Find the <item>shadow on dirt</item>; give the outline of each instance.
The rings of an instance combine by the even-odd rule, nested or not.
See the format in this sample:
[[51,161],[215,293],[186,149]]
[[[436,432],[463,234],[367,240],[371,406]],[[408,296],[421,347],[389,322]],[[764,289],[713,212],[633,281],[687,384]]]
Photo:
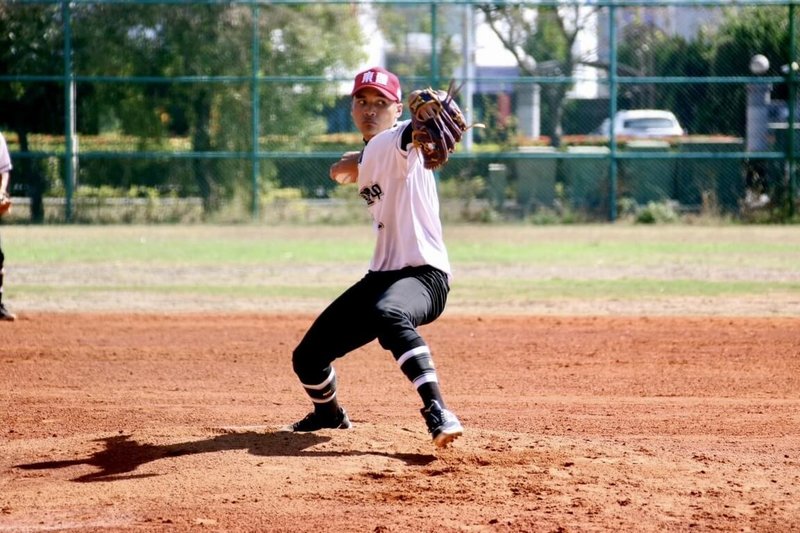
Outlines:
[[109,481],[150,477],[160,475],[154,474],[124,475],[136,470],[140,466],[160,459],[204,453],[245,449],[253,455],[273,456],[334,457],[362,455],[376,455],[403,461],[410,466],[419,466],[426,465],[436,460],[435,455],[423,454],[393,453],[354,450],[343,451],[307,450],[312,446],[330,441],[330,437],[317,435],[310,433],[296,433],[285,431],[262,433],[250,431],[237,433],[228,433],[203,440],[179,443],[170,445],[154,445],[131,440],[131,435],[120,435],[95,440],[105,444],[105,449],[98,451],[83,459],[56,461],[45,461],[14,466],[26,470],[39,470],[56,469],[85,464],[97,467],[99,471],[77,477],[71,481],[86,482]]

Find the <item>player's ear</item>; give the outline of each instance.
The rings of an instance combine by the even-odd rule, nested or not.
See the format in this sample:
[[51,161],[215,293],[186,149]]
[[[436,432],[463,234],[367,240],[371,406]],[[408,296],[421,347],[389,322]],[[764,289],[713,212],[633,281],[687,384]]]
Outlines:
[[397,102],[396,105],[396,118],[398,118],[402,115],[403,109],[403,103],[401,102]]

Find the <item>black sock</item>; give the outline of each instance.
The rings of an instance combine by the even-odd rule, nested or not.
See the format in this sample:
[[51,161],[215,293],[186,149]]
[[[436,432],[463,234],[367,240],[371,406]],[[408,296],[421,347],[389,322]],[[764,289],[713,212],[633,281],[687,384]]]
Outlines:
[[337,400],[335,398],[330,401],[323,403],[314,403],[314,409],[315,413],[326,418],[336,417],[339,413],[340,407]]
[[446,408],[438,383],[426,383],[421,385],[417,390],[418,393],[422,400],[423,404],[426,408],[431,405],[432,400],[438,402],[441,408]]

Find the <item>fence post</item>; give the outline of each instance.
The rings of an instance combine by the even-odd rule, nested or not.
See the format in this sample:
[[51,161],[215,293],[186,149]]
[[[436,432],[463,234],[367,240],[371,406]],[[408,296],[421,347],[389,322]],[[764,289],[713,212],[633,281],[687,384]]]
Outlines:
[[431,2],[430,6],[431,12],[431,87],[438,89],[439,81],[439,61],[437,47],[438,21],[437,13],[438,13],[436,2]]
[[793,1],[789,6],[789,46],[787,82],[788,82],[788,106],[787,151],[787,195],[788,199],[787,212],[787,218],[790,219],[795,215],[795,149],[796,93],[795,76],[798,65],[795,59],[795,49],[796,45],[795,30],[795,4]]
[[617,110],[617,94],[618,90],[617,71],[617,38],[616,7],[614,3],[609,4],[609,221],[614,222],[617,217],[617,163],[615,122],[614,118]]
[[75,105],[76,101],[76,91],[72,60],[71,15],[70,0],[62,0],[62,13],[64,37],[64,73],[63,77],[65,104],[65,192],[65,218],[67,222],[71,222],[73,217],[72,201],[73,197],[73,191],[77,174],[77,154],[74,146],[76,127]]
[[260,93],[259,76],[260,58],[259,35],[259,5],[252,5],[252,24],[251,63],[251,123],[252,145],[251,158],[252,180],[252,219],[257,220],[259,216],[260,204],[259,192],[260,188],[260,162],[259,158],[260,116]]
[[[474,6],[468,3],[464,5],[463,35],[464,34],[462,50],[463,50],[463,72],[464,78],[463,83],[464,88],[462,100],[466,122],[470,124],[474,122],[473,105],[475,82],[475,37]],[[469,128],[464,134],[464,148],[466,153],[471,153],[473,146],[473,128]]]

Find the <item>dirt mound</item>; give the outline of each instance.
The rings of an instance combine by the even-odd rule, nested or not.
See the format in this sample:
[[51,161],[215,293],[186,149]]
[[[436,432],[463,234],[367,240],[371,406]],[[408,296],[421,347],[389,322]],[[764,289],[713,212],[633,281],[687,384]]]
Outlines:
[[290,352],[314,317],[308,315],[204,314],[87,314],[31,313],[0,327],[0,531],[195,531],[571,531],[646,530],[797,531],[800,519],[800,318],[580,317],[446,316],[422,331],[432,348],[448,403],[465,424],[466,434],[447,450],[435,450],[425,432],[416,396],[388,354],[374,342],[337,363],[341,398],[355,424],[354,430],[293,435],[282,426],[304,415],[309,405],[291,370]]

